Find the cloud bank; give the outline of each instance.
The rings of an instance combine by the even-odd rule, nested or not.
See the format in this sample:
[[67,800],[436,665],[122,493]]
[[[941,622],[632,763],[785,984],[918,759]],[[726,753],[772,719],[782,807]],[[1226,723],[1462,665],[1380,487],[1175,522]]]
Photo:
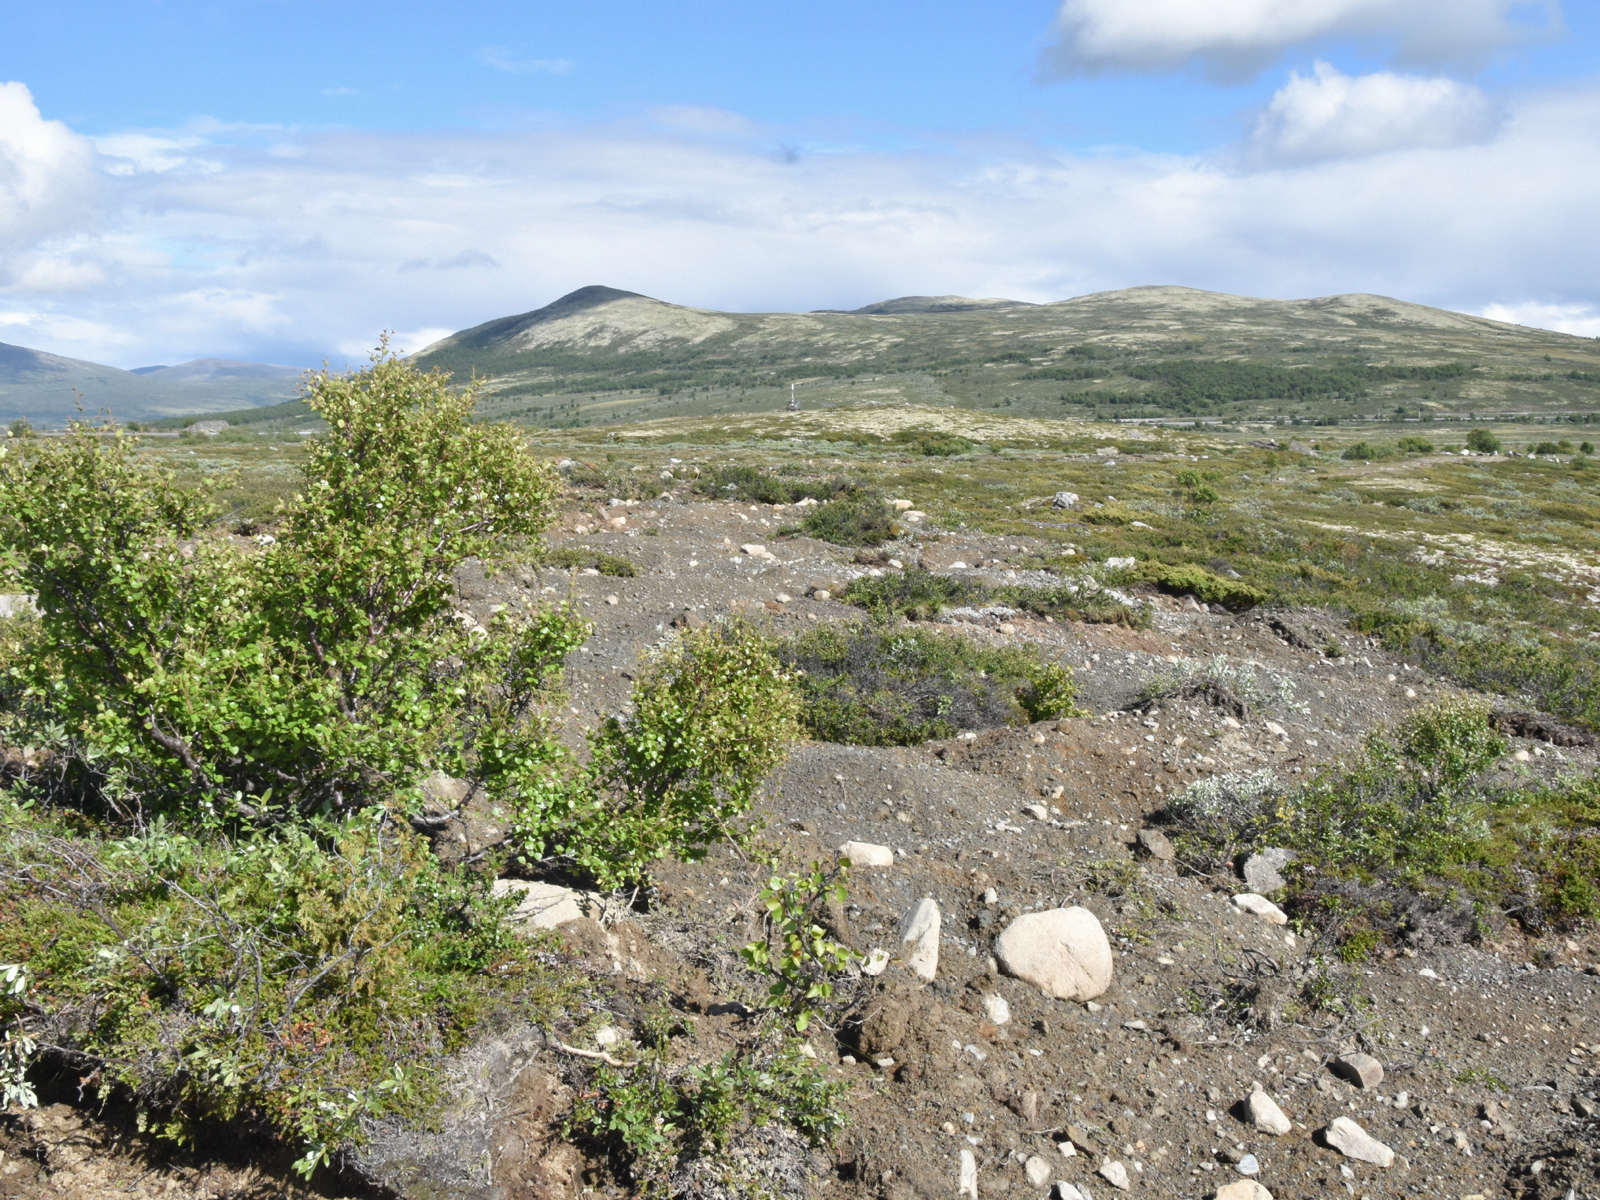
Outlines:
[[128,366],[211,355],[296,363],[367,348],[386,327],[419,339],[539,306],[575,287],[598,282],[699,306],[753,310],[849,307],[895,295],[960,293],[1041,301],[1134,284],[1169,282],[1262,296],[1306,296],[1365,290],[1476,312],[1492,305],[1586,332],[1600,313],[1600,247],[1591,232],[1600,205],[1600,86],[1525,94],[1483,124],[1473,90],[1398,76],[1359,80],[1320,71],[1286,86],[1241,145],[1213,155],[1074,155],[1008,142],[929,142],[920,149],[780,152],[793,132],[706,110],[669,122],[652,110],[631,121],[544,123],[512,131],[414,133],[196,128],[132,131],[93,144],[39,114],[18,84],[0,91],[10,117],[0,122],[1,340]]
[[[1133,72],[1166,72],[1197,63],[1213,76],[1234,81],[1254,74],[1289,49],[1351,39],[1378,47],[1401,64],[1435,66],[1480,62],[1494,51],[1556,28],[1560,19],[1554,0],[1532,4],[1517,0],[1063,0],[1052,30],[1053,41],[1042,59],[1047,73],[1065,76]],[[1543,19],[1533,24],[1523,19],[1531,13]]]

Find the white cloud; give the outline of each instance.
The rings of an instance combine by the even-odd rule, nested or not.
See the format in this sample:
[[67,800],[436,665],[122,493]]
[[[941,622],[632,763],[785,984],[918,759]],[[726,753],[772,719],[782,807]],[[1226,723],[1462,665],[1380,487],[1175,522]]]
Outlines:
[[1295,73],[1273,97],[1258,118],[1248,140],[1248,150],[1259,159],[1270,162],[1304,162],[1351,157],[1416,147],[1448,147],[1483,139],[1493,132],[1500,116],[1497,106],[1479,88],[1442,77],[1419,78],[1384,72],[1351,77],[1319,61],[1310,77]]
[[1491,304],[1484,307],[1479,314],[1490,319],[1533,328],[1552,330],[1592,338],[1600,338],[1600,307],[1595,304],[1555,304],[1534,302],[1513,304]]
[[21,82],[0,82],[0,250],[80,228],[94,217],[101,197],[93,145],[62,122],[43,119],[28,88]]
[[[1490,52],[1560,25],[1556,0],[1312,0],[1063,0],[1052,29],[1054,42],[1042,59],[1046,72],[1063,75],[1170,71],[1197,62],[1214,75],[1234,79],[1250,76],[1289,48],[1348,39],[1381,46],[1400,62],[1437,65],[1479,61]],[[1543,24],[1533,26],[1521,19],[1530,12],[1543,12]]]
[[1513,96],[1499,125],[1481,140],[1270,166],[1241,155],[1076,155],[970,138],[918,151],[835,150],[784,164],[771,150],[792,132],[719,120],[665,126],[653,111],[632,122],[547,122],[510,131],[306,132],[184,128],[170,138],[205,137],[170,166],[159,152],[124,176],[107,176],[112,216],[71,238],[49,228],[4,261],[64,260],[85,270],[76,292],[43,286],[6,291],[6,308],[39,315],[12,342],[128,366],[214,355],[296,363],[369,347],[383,328],[409,330],[401,345],[539,306],[576,287],[597,282],[698,306],[756,310],[850,307],[895,295],[957,293],[1044,301],[1132,284],[1170,282],[1255,295],[1302,296],[1366,290],[1475,312],[1507,298],[1600,311],[1600,246],[1591,231],[1600,203],[1600,86]]
[[505,47],[483,47],[478,50],[476,56],[479,62],[494,69],[507,73],[539,73],[561,75],[569,74],[576,66],[571,60],[546,58],[526,59],[519,58]]

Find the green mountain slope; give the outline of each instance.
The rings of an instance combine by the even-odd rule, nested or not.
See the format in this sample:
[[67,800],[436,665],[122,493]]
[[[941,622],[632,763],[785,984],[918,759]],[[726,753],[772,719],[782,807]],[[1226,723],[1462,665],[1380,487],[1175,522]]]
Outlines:
[[729,313],[679,306],[611,287],[583,287],[538,310],[491,321],[441,340],[417,355],[422,364],[490,378],[486,412],[544,426],[782,407],[793,383],[803,404],[874,400],[1007,408],[1020,415],[1218,420],[1268,416],[1311,421],[1377,415],[1574,412],[1600,411],[1600,342],[1516,326],[1364,293],[1284,302],[1167,286],[1130,288],[1047,304],[955,297],[902,297],[849,312]]

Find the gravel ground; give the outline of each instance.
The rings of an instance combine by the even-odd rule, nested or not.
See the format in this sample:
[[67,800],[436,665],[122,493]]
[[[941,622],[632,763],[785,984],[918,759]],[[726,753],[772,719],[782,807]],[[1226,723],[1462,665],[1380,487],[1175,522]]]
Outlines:
[[[1320,613],[1204,613],[1160,597],[1150,630],[971,614],[945,627],[994,644],[1032,643],[1074,667],[1090,716],[889,749],[802,744],[765,788],[766,839],[798,862],[831,858],[847,839],[890,846],[895,865],[852,872],[848,904],[829,910],[833,933],[860,951],[889,946],[898,920],[921,897],[935,898],[943,916],[937,976],[927,985],[899,969],[847,983],[854,1010],[874,1033],[814,1031],[810,1044],[829,1070],[851,1080],[851,1125],[833,1150],[771,1176],[779,1193],[842,1197],[955,1198],[963,1151],[974,1156],[979,1196],[1045,1197],[1058,1179],[1104,1200],[1119,1163],[1134,1194],[1209,1197],[1252,1161],[1273,1197],[1600,1197],[1600,987],[1593,936],[1532,942],[1505,923],[1478,946],[1442,939],[1370,964],[1323,971],[1352,1003],[1352,1018],[1296,1011],[1288,1001],[1329,950],[1233,905],[1243,881],[1188,872],[1141,849],[1137,834],[1173,791],[1207,775],[1267,768],[1288,777],[1334,759],[1375,728],[1451,689]],[[769,506],[667,503],[569,512],[551,542],[626,556],[640,571],[634,579],[522,567],[462,573],[461,606],[482,622],[497,608],[573,594],[596,629],[570,662],[566,737],[576,746],[600,716],[624,709],[641,654],[680,624],[736,611],[761,613],[779,633],[860,613],[808,595],[870,569],[823,542],[775,537],[794,513]],[[734,952],[755,933],[759,870],[722,849],[698,864],[665,863],[646,903],[605,930],[587,920],[563,927],[572,945],[623,993],[671,995],[707,1057],[739,1032],[752,991]],[[1111,935],[1116,967],[1111,989],[1089,1005],[1053,1000],[997,970],[993,938],[1021,913],[1068,904],[1090,907]],[[1198,699],[1137,707],[1142,681],[1177,658],[1212,659],[1254,665],[1266,699],[1243,721]],[[120,1162],[102,1133],[34,1134],[13,1122],[0,1196],[86,1195],[63,1145],[97,1144],[104,1162]],[[935,569],[1005,580],[1030,548],[1020,540],[930,532],[886,554]],[[1501,768],[1506,781],[1596,769],[1596,751],[1518,738]],[[1387,1168],[1348,1158],[1328,1145],[1323,1130],[1338,1116],[1351,1118],[1396,1154]],[[136,1194],[256,1196],[248,1187],[158,1166]],[[1256,1131],[1243,1105],[1256,1086],[1273,1096],[1293,1125],[1282,1137]],[[1357,1088],[1331,1067],[1337,1056],[1357,1050],[1383,1063],[1382,1083]],[[618,1194],[619,1184],[593,1163],[584,1190]],[[992,1021],[994,996],[1008,1002],[1009,1021]],[[1043,1184],[1028,1178],[1031,1157],[1047,1167]]]

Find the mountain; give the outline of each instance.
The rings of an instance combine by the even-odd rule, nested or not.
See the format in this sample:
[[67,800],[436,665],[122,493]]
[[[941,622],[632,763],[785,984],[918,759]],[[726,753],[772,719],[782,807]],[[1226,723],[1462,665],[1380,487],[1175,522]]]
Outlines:
[[299,368],[215,359],[130,371],[0,342],[0,420],[24,417],[41,426],[60,426],[80,412],[93,419],[107,409],[119,420],[184,415],[278,404],[293,398],[298,390]]
[[229,379],[273,380],[298,379],[304,374],[304,369],[280,364],[268,364],[209,358],[196,360],[174,366],[164,366],[137,368],[132,372],[149,379],[194,382],[205,382]]
[[778,407],[796,383],[803,404],[909,400],[1011,409],[1016,415],[1228,418],[1269,415],[1320,419],[1403,408],[1414,413],[1600,411],[1600,342],[1364,293],[1279,301],[1159,284],[1091,294],[1045,304],[951,296],[904,296],[849,311],[734,313],[687,307],[611,287],[586,286],[534,311],[492,320],[437,341],[415,356],[421,365],[488,378],[485,413],[553,424]]

